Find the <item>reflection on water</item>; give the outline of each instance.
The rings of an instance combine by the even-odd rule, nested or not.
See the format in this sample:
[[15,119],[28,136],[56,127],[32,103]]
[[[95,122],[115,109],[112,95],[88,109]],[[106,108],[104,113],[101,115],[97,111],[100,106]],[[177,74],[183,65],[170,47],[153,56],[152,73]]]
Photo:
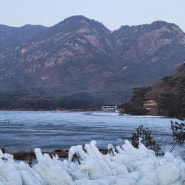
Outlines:
[[125,139],[129,139],[131,135],[139,125],[143,125],[149,128],[156,139],[160,140],[160,143],[171,143],[172,139],[170,127],[170,119],[162,117],[142,116],[121,116],[114,113],[92,112],[71,112],[49,111],[0,111],[0,147],[6,147],[9,151],[26,150],[28,151],[37,147],[41,148],[44,151],[50,151],[61,148],[66,149],[73,145],[84,144],[92,140],[96,140],[99,148],[106,148],[109,143],[116,145],[122,145]]

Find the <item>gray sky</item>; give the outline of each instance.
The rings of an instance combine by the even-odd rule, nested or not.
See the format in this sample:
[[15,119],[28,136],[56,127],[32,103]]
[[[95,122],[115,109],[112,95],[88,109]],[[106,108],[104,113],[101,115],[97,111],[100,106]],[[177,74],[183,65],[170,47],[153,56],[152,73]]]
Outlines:
[[152,23],[154,21],[161,20],[177,24],[185,32],[185,0],[0,0],[0,24],[19,27],[26,24],[52,26],[65,19],[71,16],[76,15],[83,15],[88,18],[93,19],[102,23],[109,29],[113,31],[114,30],[119,29],[121,25],[136,25]]

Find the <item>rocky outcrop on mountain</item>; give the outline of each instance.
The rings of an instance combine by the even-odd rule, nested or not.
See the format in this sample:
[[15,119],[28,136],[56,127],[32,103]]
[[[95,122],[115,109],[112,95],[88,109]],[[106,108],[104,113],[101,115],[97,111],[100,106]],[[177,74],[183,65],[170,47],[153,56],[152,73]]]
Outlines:
[[137,79],[142,82],[146,81],[148,80],[149,84],[151,81],[159,79],[163,76],[172,72],[177,66],[180,63],[184,60],[185,39],[185,35],[183,31],[179,27],[174,24],[172,24],[160,21],[158,21],[148,25],[133,26],[131,27],[127,26],[123,26],[118,30],[114,32],[117,47],[116,48],[119,58],[119,65],[121,69],[127,69],[126,74],[130,73],[134,73],[135,77],[133,79],[137,81]]
[[113,32],[109,30],[102,24],[94,20],[91,20],[83,16],[73,16],[51,27],[35,26],[27,25],[21,28],[17,28],[0,25],[0,88],[4,91],[15,91],[26,90],[32,92],[33,89],[38,89],[38,95],[40,91],[55,96],[64,96],[82,92],[86,92],[93,96],[96,100],[109,103],[117,103],[125,100],[128,98],[133,87],[147,85],[160,78],[173,72],[177,65],[181,63],[185,60],[185,34],[177,25],[160,21],[155,22],[147,25],[131,26],[123,26],[119,29]]

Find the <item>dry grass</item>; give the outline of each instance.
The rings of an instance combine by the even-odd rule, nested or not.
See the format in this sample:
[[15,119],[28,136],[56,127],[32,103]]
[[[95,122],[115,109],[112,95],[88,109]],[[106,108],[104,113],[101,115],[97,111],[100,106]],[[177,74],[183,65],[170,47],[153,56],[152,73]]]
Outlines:
[[[3,149],[2,152],[4,153],[8,153],[13,155],[15,160],[25,160],[31,163],[32,160],[36,159],[35,153],[33,151],[27,152],[25,151],[11,152],[6,151],[6,149]],[[52,156],[58,155],[59,158],[68,158],[68,152],[67,150],[59,149],[57,150],[56,150],[52,152],[42,152],[45,153],[49,154],[52,158]],[[99,151],[103,154],[107,154],[108,150],[107,152],[107,149],[99,149]]]

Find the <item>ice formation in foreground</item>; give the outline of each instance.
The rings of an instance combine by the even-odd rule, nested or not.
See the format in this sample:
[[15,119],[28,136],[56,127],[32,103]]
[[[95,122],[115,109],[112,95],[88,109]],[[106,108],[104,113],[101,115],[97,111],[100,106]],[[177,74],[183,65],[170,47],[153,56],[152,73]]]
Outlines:
[[68,160],[59,160],[57,156],[50,158],[48,154],[42,154],[40,149],[35,149],[35,151],[37,162],[31,167],[24,162],[18,162],[13,160],[13,156],[7,154],[3,154],[0,150],[0,185],[181,185],[185,184],[185,163],[179,158],[175,158],[171,153],[167,153],[162,157],[156,157],[153,151],[149,150],[142,144],[139,145],[139,149],[134,148],[129,141],[125,141],[125,144],[121,147],[112,148],[112,145],[107,146],[112,152],[106,155],[101,154],[96,146],[96,142],[91,140],[90,144],[86,144],[83,149],[81,145],[77,146],[72,146],[69,151],[69,155]]

